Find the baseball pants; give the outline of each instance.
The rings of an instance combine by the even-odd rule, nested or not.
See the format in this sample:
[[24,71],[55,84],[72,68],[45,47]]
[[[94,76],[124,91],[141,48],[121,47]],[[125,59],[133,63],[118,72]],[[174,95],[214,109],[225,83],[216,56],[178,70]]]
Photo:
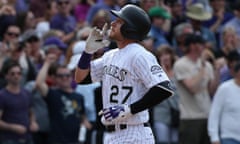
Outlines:
[[122,129],[116,128],[116,130],[112,132],[106,132],[106,134],[104,136],[104,144],[155,144],[155,142],[152,130],[150,126],[145,126],[142,124],[138,125],[126,125],[128,126],[124,129]]

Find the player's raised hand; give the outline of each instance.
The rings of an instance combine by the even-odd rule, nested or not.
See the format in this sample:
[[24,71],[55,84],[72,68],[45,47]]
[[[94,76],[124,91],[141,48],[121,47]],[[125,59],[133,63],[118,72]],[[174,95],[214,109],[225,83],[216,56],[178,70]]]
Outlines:
[[105,24],[102,29],[103,30],[100,30],[95,27],[92,30],[88,38],[87,37],[85,52],[89,54],[92,54],[98,50],[98,49],[103,48],[109,45],[110,43],[108,39],[108,34],[107,23],[105,23]]
[[128,105],[117,105],[112,107],[106,108],[104,109],[99,112],[99,115],[103,115],[104,119],[109,122],[120,121],[124,120],[131,116],[132,115],[130,109]]

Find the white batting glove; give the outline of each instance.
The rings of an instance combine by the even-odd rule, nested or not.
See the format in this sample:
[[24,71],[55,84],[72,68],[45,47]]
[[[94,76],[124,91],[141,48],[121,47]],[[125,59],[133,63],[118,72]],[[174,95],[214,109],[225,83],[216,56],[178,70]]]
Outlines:
[[106,121],[106,123],[111,122],[116,122],[125,120],[131,116],[132,116],[130,108],[128,105],[117,105],[112,107],[106,108],[104,109],[99,112],[99,115],[103,115],[102,122]]
[[105,25],[104,25],[102,30],[100,30],[95,27],[93,29],[87,39],[86,44],[85,52],[89,54],[93,54],[95,52],[99,49],[103,48],[109,45],[111,41],[107,40],[108,35],[107,24],[106,22]]
[[115,123],[112,121],[107,121],[103,115],[101,118],[101,123],[104,125],[111,125]]

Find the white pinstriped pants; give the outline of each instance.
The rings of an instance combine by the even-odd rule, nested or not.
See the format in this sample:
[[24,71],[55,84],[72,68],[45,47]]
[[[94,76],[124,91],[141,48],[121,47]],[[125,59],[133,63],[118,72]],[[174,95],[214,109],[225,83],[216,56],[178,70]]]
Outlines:
[[119,129],[114,132],[108,133],[110,132],[106,132],[105,136],[104,137],[104,144],[155,144],[154,136],[152,131],[151,127],[145,127],[141,124],[142,125],[128,125],[126,129],[120,130]]

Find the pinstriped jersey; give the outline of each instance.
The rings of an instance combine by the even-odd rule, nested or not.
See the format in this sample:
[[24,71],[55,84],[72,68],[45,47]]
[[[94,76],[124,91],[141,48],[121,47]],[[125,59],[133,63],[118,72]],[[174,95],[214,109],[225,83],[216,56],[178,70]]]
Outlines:
[[[169,80],[167,76],[161,67],[158,63],[157,60],[153,54],[149,52],[143,47],[139,44],[135,43],[132,43],[121,49],[114,49],[107,52],[100,58],[95,60],[91,62],[91,77],[93,81],[102,81],[103,108],[105,108],[119,104],[127,104],[129,105],[137,101],[143,97],[147,92],[150,88],[159,83],[164,81]],[[149,119],[148,109],[138,113],[126,120],[120,123],[133,124],[137,124],[147,122]]]

